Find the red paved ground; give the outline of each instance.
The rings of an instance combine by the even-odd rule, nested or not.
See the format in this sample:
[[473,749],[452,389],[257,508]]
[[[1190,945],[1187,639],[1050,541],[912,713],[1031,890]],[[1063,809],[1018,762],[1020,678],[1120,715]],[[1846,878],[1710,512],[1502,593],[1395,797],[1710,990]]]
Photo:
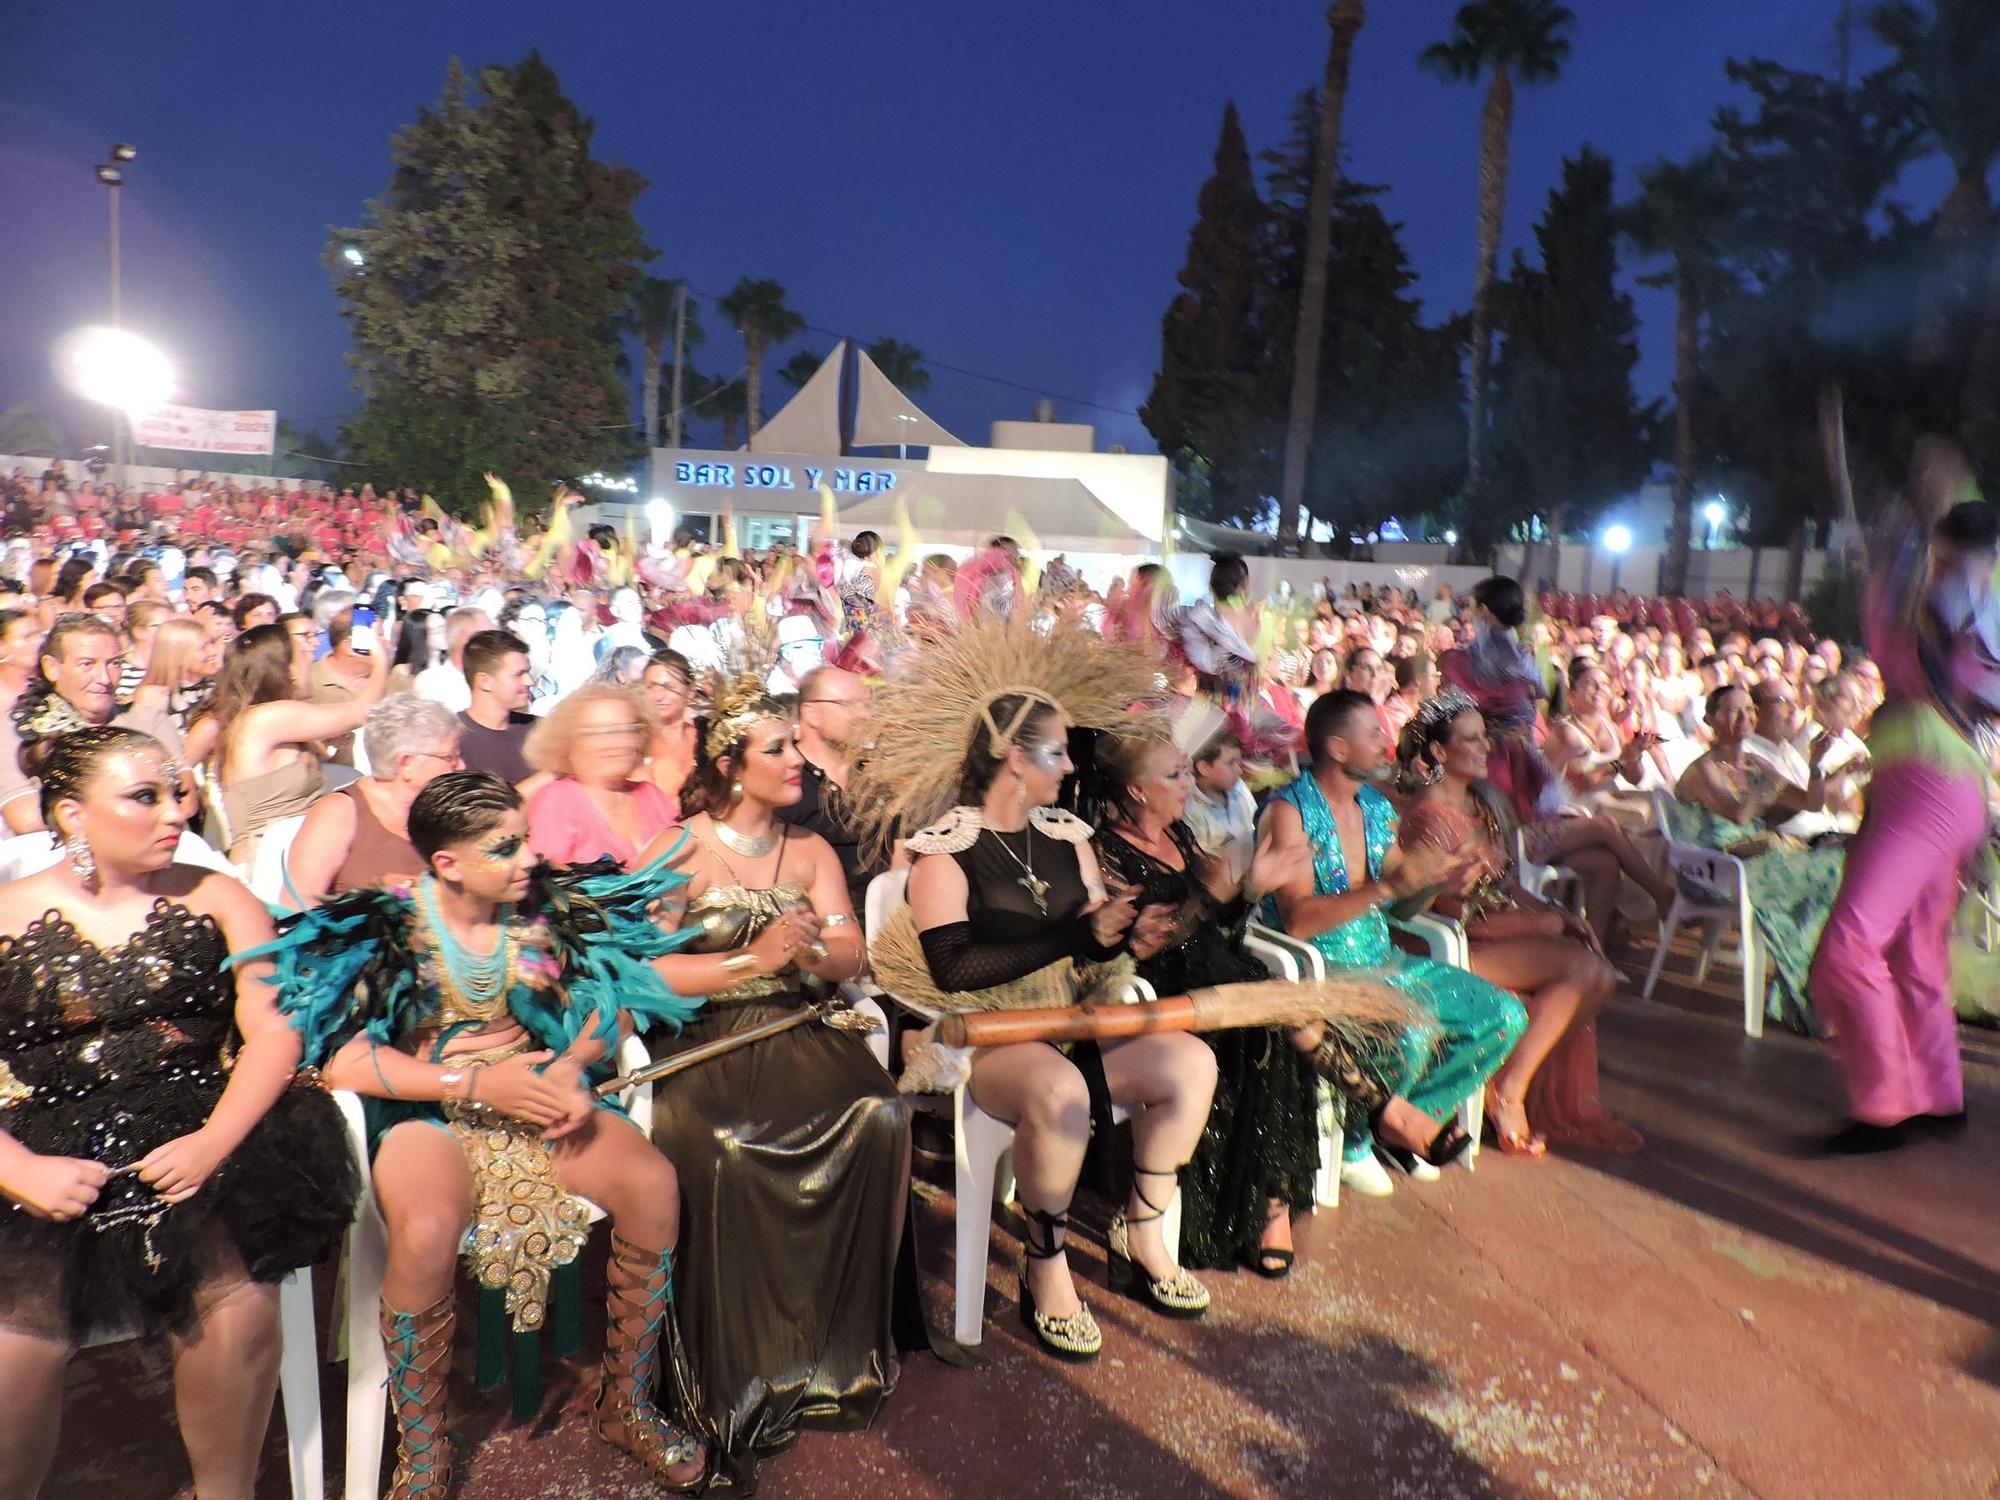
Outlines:
[[[1824,1063],[1815,1044],[1774,1033],[1757,1043],[1742,1035],[1725,962],[1704,991],[1676,990],[1664,1004],[1621,999],[1604,1024],[1605,1097],[1650,1137],[1643,1156],[1520,1162],[1485,1153],[1477,1169],[1376,1202],[1355,1199],[1301,1227],[1302,1262],[1289,1282],[1215,1276],[1216,1308],[1202,1325],[1168,1324],[1104,1293],[1097,1258],[1089,1295],[1109,1341],[1098,1366],[1061,1368],[1027,1350],[1014,1320],[1010,1236],[997,1233],[985,1368],[967,1372],[917,1357],[884,1419],[867,1435],[811,1436],[766,1468],[760,1494],[782,1500],[878,1500],[882,1497],[1480,1497],[1761,1497],[1766,1500],[1953,1500],[2000,1495],[2000,1034],[1965,1031],[1974,1126],[1966,1137],[1860,1162],[1812,1158],[1805,1146],[1830,1119]],[[53,1497],[170,1496],[186,1484],[159,1355],[129,1347],[96,1351],[78,1360]],[[511,1429],[502,1399],[462,1400],[456,1429],[476,1446],[461,1494],[475,1500],[567,1500],[655,1493],[584,1429],[585,1368],[557,1371],[540,1421]],[[936,1318],[948,1322],[949,1195],[923,1190],[927,1290]],[[328,1384],[329,1483],[338,1488],[337,1368]],[[287,1494],[276,1431],[259,1498]]]

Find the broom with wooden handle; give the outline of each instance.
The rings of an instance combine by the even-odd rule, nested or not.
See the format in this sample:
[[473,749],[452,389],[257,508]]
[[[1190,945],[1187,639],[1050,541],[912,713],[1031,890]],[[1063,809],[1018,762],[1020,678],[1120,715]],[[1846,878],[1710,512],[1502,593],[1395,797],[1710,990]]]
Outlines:
[[1350,1031],[1383,1031],[1422,1023],[1422,1014],[1401,990],[1366,977],[1312,982],[1267,981],[1198,988],[1187,994],[1145,1002],[950,1013],[936,1022],[936,1039],[945,1046],[979,1048],[1033,1042],[1059,1043],[1092,1040],[1113,1040],[1165,1032],[1204,1032],[1257,1027],[1295,1029],[1324,1021]]

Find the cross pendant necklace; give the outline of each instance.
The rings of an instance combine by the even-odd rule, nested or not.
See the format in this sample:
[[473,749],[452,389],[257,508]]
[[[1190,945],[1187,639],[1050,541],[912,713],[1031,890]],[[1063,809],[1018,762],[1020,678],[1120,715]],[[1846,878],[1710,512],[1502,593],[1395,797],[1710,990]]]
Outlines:
[[1045,916],[1048,912],[1047,894],[1050,882],[1036,877],[1032,864],[1032,849],[1033,829],[1031,824],[1025,831],[1026,858],[1014,852],[997,830],[986,830],[993,834],[999,847],[1023,869],[1024,874],[1014,882],[1025,889],[1034,901],[1039,913]]

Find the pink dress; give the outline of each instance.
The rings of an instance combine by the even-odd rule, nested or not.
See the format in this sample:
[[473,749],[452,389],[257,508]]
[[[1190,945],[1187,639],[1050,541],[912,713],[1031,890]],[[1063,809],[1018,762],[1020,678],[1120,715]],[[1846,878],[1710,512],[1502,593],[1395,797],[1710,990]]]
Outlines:
[[544,858],[554,863],[579,864],[610,856],[629,869],[636,866],[638,855],[654,837],[675,823],[674,807],[667,795],[651,782],[631,781],[626,784],[633,797],[633,826],[628,829],[610,828],[583,786],[568,776],[547,784],[530,799],[526,807],[530,846]]

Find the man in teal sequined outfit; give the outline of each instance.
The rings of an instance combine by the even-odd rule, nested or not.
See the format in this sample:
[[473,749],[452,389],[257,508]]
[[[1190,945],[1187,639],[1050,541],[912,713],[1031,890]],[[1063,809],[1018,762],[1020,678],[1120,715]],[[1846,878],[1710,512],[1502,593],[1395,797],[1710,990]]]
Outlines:
[[[1342,689],[1316,699],[1305,723],[1311,770],[1275,794],[1265,814],[1264,837],[1277,845],[1304,840],[1312,849],[1312,875],[1267,897],[1266,910],[1288,934],[1314,943],[1332,970],[1369,969],[1419,1002],[1435,1023],[1435,1029],[1407,1028],[1362,1060],[1383,1085],[1442,1123],[1502,1066],[1528,1023],[1524,1008],[1513,995],[1462,969],[1404,954],[1392,944],[1384,907],[1407,902],[1476,873],[1476,857],[1430,848],[1406,851],[1396,846],[1397,812],[1375,784],[1395,762],[1374,706],[1364,695]],[[1374,1146],[1365,1121],[1349,1120],[1344,1153],[1349,1162],[1364,1161]],[[1358,884],[1347,873],[1358,861],[1366,875]]]

